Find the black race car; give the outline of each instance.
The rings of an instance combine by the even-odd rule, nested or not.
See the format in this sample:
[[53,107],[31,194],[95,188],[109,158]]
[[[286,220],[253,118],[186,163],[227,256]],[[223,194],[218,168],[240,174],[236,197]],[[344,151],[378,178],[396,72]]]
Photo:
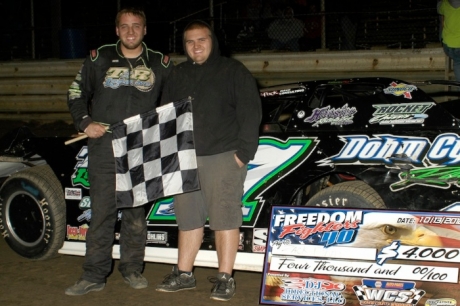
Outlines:
[[[275,205],[302,205],[329,208],[343,208],[350,207],[413,210],[460,210],[460,146],[459,125],[460,111],[458,98],[440,103],[420,88],[431,85],[460,86],[459,82],[429,81],[416,84],[388,78],[347,79],[303,82],[265,88],[260,90],[264,113],[260,131],[259,148],[254,159],[249,164],[243,199],[243,225],[240,231],[240,242],[235,269],[262,271],[271,207]],[[91,222],[91,208],[87,170],[87,148],[84,140],[65,145],[67,138],[53,137],[37,137],[24,127],[11,132],[0,140],[0,232],[12,249],[22,256],[34,259],[45,259],[57,254],[84,255],[86,234]],[[172,198],[165,198],[145,205],[148,228],[146,261],[175,263],[177,259],[177,231]],[[206,228],[201,249],[197,257],[196,265],[217,267],[213,232]],[[113,258],[119,258],[118,237],[119,223],[114,238]]]

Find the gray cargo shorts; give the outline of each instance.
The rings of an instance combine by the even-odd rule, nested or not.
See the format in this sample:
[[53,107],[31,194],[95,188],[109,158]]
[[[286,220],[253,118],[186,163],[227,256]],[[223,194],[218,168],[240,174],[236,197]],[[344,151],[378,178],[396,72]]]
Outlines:
[[239,167],[234,157],[234,151],[231,151],[209,156],[197,156],[198,171],[201,186],[200,190],[174,196],[174,209],[179,229],[184,231],[196,229],[204,226],[209,217],[209,225],[212,230],[227,230],[239,228],[242,224],[242,198],[244,190],[244,182],[247,172],[247,166]]

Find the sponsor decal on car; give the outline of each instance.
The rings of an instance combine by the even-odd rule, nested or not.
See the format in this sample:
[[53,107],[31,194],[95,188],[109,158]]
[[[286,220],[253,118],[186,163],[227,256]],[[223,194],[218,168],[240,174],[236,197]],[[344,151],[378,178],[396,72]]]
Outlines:
[[147,231],[147,239],[146,241],[148,245],[150,243],[155,244],[167,244],[168,238],[168,233],[163,231]]
[[322,108],[318,108],[314,109],[311,116],[304,119],[304,122],[313,123],[311,127],[317,127],[322,124],[339,125],[348,125],[353,123],[353,119],[355,114],[357,113],[357,109],[354,107],[349,107],[347,103],[340,108],[333,108],[329,105]]
[[279,95],[279,91],[268,91],[266,92],[261,92],[260,95],[262,97],[266,97]]
[[401,163],[410,164],[415,167],[438,166],[455,166],[460,165],[460,138],[457,134],[451,133],[437,135],[432,144],[428,138],[392,135],[388,134],[368,136],[366,135],[358,135],[340,136],[340,140],[346,143],[339,153],[335,155],[317,162],[321,166],[327,166],[331,164],[341,165],[348,164],[369,164],[367,165],[384,164],[390,167]]
[[88,224],[84,224],[82,225],[77,227],[69,225],[67,225],[67,229],[66,233],[68,241],[69,240],[75,240],[86,241],[86,237],[89,226]]
[[366,135],[353,135],[340,137],[345,144],[338,154],[322,160],[318,161],[319,166],[326,166],[331,164],[340,165],[352,164],[357,165],[361,165],[365,164],[372,165],[383,164],[387,167],[392,168],[397,168],[403,165],[409,168],[398,174],[400,181],[390,185],[391,191],[399,191],[412,186],[420,185],[438,188],[447,189],[454,185],[459,187],[460,183],[460,138],[457,134],[451,133],[437,135],[432,144],[429,139],[424,137],[414,137],[391,135],[374,135],[370,137]]
[[81,200],[82,198],[82,190],[79,188],[65,188],[65,199],[74,200]]
[[400,83],[392,82],[389,87],[385,88],[384,91],[385,94],[391,94],[395,96],[402,96],[407,99],[412,99],[411,91],[412,92],[418,89],[417,88],[417,87],[413,85],[409,85],[404,83]]
[[83,222],[85,221],[89,222],[91,219],[91,211],[92,213],[91,209],[86,209],[88,210],[84,210],[84,212],[80,215],[77,217],[77,221],[79,222]]
[[264,253],[266,249],[267,237],[267,233],[268,229],[266,228],[254,228],[253,231],[252,252],[257,253]]
[[428,115],[424,113],[429,109],[436,104],[433,102],[425,102],[423,103],[413,103],[391,104],[374,104],[373,106],[377,110],[373,113],[373,117],[369,121],[370,124],[390,125],[395,124],[423,124]]
[[244,249],[244,232],[240,232],[239,235],[239,241],[238,250],[243,251]]
[[416,186],[416,185],[423,186],[427,186],[436,188],[447,189],[453,186],[460,186],[460,166],[447,167],[443,166],[444,167],[431,167],[423,168],[411,169],[406,172],[399,173],[400,182],[397,182],[390,185],[390,189],[393,191],[400,191],[409,187]]
[[303,88],[297,88],[295,89],[288,89],[280,90],[279,93],[280,97],[282,95],[285,95],[297,93],[305,92],[305,89]]
[[91,201],[89,196],[84,196],[86,197],[83,197],[79,204],[79,209],[84,210],[90,209],[91,207]]
[[260,96],[262,97],[279,96],[292,94],[305,92],[305,88],[292,88],[290,89],[286,89],[276,90],[270,91],[260,92]]

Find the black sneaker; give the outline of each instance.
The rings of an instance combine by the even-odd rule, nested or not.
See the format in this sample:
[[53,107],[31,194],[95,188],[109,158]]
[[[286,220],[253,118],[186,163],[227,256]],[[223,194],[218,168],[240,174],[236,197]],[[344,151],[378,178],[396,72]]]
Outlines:
[[164,279],[161,284],[156,286],[156,291],[167,292],[174,292],[184,290],[188,290],[196,288],[196,281],[192,272],[189,276],[187,273],[181,273],[180,275],[177,266],[174,266],[171,274],[168,274]]
[[214,284],[212,289],[210,298],[216,300],[223,301],[227,301],[231,299],[235,294],[236,287],[234,279],[229,275],[225,273],[218,273],[217,277],[209,277],[208,280]]
[[142,289],[147,287],[148,286],[148,282],[147,280],[140,272],[136,271],[132,273],[131,273],[126,276],[123,276],[125,283],[129,284],[132,288],[137,289]]
[[74,296],[87,294],[88,293],[92,291],[100,291],[105,287],[105,283],[93,283],[83,279],[79,279],[74,285],[66,289],[65,292],[66,295]]

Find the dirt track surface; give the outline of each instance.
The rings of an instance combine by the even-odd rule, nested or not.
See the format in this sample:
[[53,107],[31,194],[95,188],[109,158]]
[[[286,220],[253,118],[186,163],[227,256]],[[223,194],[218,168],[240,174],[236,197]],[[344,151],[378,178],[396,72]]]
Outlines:
[[36,305],[71,306],[98,305],[144,305],[173,306],[190,305],[194,306],[203,305],[258,305],[261,280],[262,273],[235,271],[235,279],[237,283],[237,293],[229,302],[213,301],[209,297],[212,284],[207,280],[207,276],[215,276],[216,269],[208,268],[196,268],[195,273],[197,280],[197,288],[193,290],[188,290],[175,293],[168,293],[158,292],[154,290],[156,284],[162,280],[164,276],[171,271],[171,265],[162,264],[146,263],[144,275],[149,281],[149,288],[136,290],[129,287],[123,280],[117,269],[119,260],[115,261],[114,271],[109,277],[105,288],[99,292],[91,292],[83,296],[66,296],[63,291],[75,282],[81,274],[82,270],[83,257],[64,255],[59,255],[55,258],[43,261],[33,261],[20,257],[9,248],[4,239],[0,237],[0,305],[23,305],[32,306]]

